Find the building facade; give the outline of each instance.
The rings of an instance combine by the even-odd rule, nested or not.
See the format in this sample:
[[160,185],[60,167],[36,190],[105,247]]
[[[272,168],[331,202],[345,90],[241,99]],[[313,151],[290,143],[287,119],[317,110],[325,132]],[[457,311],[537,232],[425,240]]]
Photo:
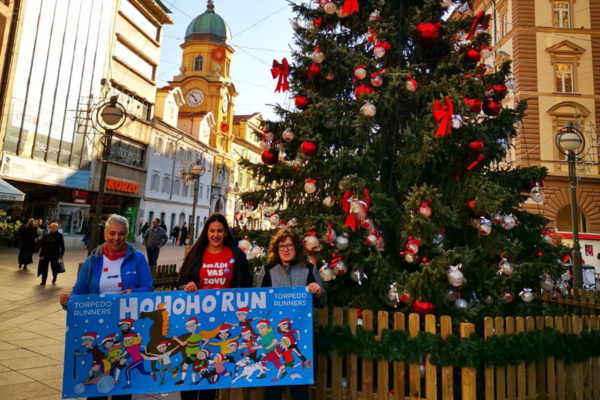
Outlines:
[[[539,212],[550,220],[550,225],[560,232],[572,231],[568,177],[568,167],[565,156],[558,149],[555,142],[556,133],[567,122],[571,122],[585,135],[586,145],[577,163],[577,195],[580,231],[591,234],[600,233],[600,173],[598,163],[599,159],[600,97],[600,2],[591,0],[500,0],[493,2],[474,2],[474,13],[483,9],[493,17],[489,30],[493,40],[495,53],[485,63],[497,66],[506,59],[513,60],[513,75],[516,85],[507,102],[514,103],[519,100],[527,100],[528,108],[514,142],[514,150],[506,161],[509,166],[538,166],[547,167],[549,174],[543,183],[544,199],[541,203],[528,202],[524,205],[530,212]],[[583,252],[583,263],[600,266],[597,256],[600,251],[600,240]]]
[[99,156],[102,150],[99,140],[104,132],[97,125],[95,110],[113,95],[126,108],[126,123],[114,133],[108,166],[106,193],[101,214],[117,212],[127,215],[134,223],[146,180],[146,154],[150,136],[163,25],[170,23],[169,12],[158,0],[122,0],[111,2],[101,1],[49,0],[45,1],[22,1],[17,17],[13,48],[18,49],[8,69],[0,130],[1,155],[0,176],[26,194],[22,216],[58,220],[69,244],[77,243],[86,232],[90,212],[95,209],[99,178]]

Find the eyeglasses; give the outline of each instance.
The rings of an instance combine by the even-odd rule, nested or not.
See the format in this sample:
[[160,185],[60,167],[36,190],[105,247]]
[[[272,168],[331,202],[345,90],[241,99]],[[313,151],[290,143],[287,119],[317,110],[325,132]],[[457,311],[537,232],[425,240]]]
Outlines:
[[295,245],[293,244],[280,244],[279,246],[278,244],[278,249],[281,250],[290,250],[295,248]]

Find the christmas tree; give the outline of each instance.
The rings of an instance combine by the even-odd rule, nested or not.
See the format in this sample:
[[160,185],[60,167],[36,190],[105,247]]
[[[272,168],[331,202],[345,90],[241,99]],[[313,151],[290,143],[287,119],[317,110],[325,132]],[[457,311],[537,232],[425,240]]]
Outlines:
[[512,87],[510,61],[495,66],[488,28],[489,16],[482,13],[447,19],[450,8],[458,6],[447,1],[399,0],[327,0],[291,4],[296,14],[293,62],[274,62],[272,71],[279,89],[289,90],[296,107],[277,107],[279,121],[269,122],[262,138],[262,164],[244,163],[263,188],[243,196],[246,202],[280,205],[271,221],[275,228],[283,220],[305,234],[305,246],[319,266],[333,305],[462,314],[515,312],[544,290],[551,290],[562,267],[558,261],[559,249],[545,230],[547,219],[524,211],[521,204],[529,198],[538,202],[546,170],[540,167],[508,168],[502,163],[518,130],[514,128],[526,110],[525,103],[515,102],[512,107],[502,104]]

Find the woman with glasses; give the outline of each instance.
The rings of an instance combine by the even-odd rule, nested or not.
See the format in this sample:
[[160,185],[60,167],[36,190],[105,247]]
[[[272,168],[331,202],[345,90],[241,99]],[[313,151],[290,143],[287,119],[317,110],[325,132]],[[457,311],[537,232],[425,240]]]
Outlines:
[[[208,218],[198,239],[184,259],[180,272],[181,283],[184,291],[189,292],[195,292],[202,289],[215,289],[252,287],[253,282],[252,275],[245,253],[237,246],[224,216],[220,214],[213,214]],[[214,400],[216,396],[216,390],[193,390],[181,392],[181,400]],[[184,365],[179,383],[184,384],[188,369]],[[188,353],[189,361],[188,366],[194,362],[198,352]]]
[[[300,236],[290,228],[283,228],[276,233],[271,240],[269,247],[267,265],[262,268],[257,279],[257,287],[271,287],[306,286],[308,291],[313,294],[313,305],[320,308],[327,304],[327,295],[319,274],[315,266],[307,262]],[[309,400],[309,391],[307,385],[289,386],[293,400]],[[280,400],[284,386],[270,386],[265,389],[265,400]]]

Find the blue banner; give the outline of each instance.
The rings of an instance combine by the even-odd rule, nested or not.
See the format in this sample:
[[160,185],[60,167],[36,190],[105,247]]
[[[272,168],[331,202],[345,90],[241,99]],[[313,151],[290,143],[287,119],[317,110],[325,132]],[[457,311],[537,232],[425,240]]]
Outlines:
[[303,287],[282,288],[202,290],[194,294],[181,291],[117,295],[74,295],[68,305],[63,382],[63,398],[73,398],[128,394],[167,392],[200,389],[235,388],[257,386],[313,384],[313,342],[312,295]]

